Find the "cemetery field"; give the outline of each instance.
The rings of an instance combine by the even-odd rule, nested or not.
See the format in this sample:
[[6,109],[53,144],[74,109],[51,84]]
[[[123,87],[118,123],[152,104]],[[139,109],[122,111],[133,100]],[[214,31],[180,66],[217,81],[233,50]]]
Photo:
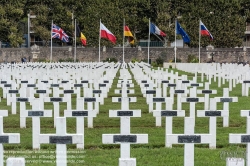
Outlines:
[[[109,117],[109,110],[117,110],[121,109],[121,103],[112,103],[111,97],[119,97],[122,95],[114,93],[118,81],[119,71],[114,80],[111,88],[108,94],[108,98],[104,98],[104,105],[100,105],[99,113],[94,119],[93,128],[87,128],[87,118],[85,118],[84,139],[85,144],[83,150],[76,149],[76,145],[67,145],[68,166],[113,166],[118,165],[120,154],[120,144],[102,144],[102,134],[116,134],[120,133],[120,118],[113,118]],[[131,133],[136,134],[148,134],[148,144],[131,144],[131,158],[136,158],[136,162],[138,166],[179,166],[184,164],[184,145],[179,145],[173,144],[172,148],[165,148],[165,118],[162,118],[162,127],[155,127],[155,118],[152,113],[149,113],[146,99],[141,92],[139,85],[133,79],[135,93],[127,96],[137,97],[137,102],[128,104],[131,110],[141,109],[141,117],[131,117]],[[209,144],[195,144],[194,161],[195,165],[221,166],[226,164],[226,157],[245,157],[246,144],[229,144],[229,133],[246,133],[246,117],[240,117],[240,110],[246,110],[250,109],[250,104],[249,97],[242,97],[241,92],[241,84],[236,84],[232,91],[228,92],[230,97],[238,97],[238,102],[233,102],[229,104],[229,127],[223,127],[223,121],[221,117],[217,118],[217,136],[216,149],[209,149]],[[56,146],[49,144],[41,144],[41,150],[32,150],[32,122],[31,118],[27,118],[27,124],[26,128],[20,128],[19,107],[19,102],[17,105],[17,115],[10,114],[11,107],[6,105],[6,99],[1,98],[1,110],[9,110],[9,116],[3,118],[4,122],[4,133],[20,133],[20,144],[4,144],[4,157],[5,159],[11,156],[20,157],[25,157],[26,162],[26,166],[34,166],[38,165],[55,166],[55,152]],[[196,117],[195,122],[195,133],[204,134],[209,134],[209,118],[205,117]],[[53,118],[40,118],[41,124],[41,133],[55,133],[54,123]],[[184,117],[173,117],[173,134],[184,134]],[[209,87],[211,90],[217,90],[217,94],[210,94],[210,98],[223,96],[223,88],[228,88],[228,81],[219,88],[212,78],[212,82]],[[67,133],[76,133],[76,118],[67,118]],[[189,116],[189,103],[183,103],[182,108],[185,112],[185,117]],[[66,103],[60,103],[60,116],[63,116],[63,112],[66,108]],[[195,74],[178,71],[179,74],[180,75],[186,74],[191,81]],[[76,109],[76,95],[72,95],[72,109]],[[196,110],[204,110],[204,103],[196,103]],[[53,109],[53,103],[45,103],[44,109]],[[222,110],[223,107],[221,103],[217,103],[217,110]],[[198,74],[197,82],[201,84],[200,74]],[[172,109],[176,110],[177,106],[175,101]],[[31,109],[30,105],[26,104],[27,109]],[[205,76],[203,81],[207,81]],[[205,89],[201,87],[196,89]],[[202,97],[205,95],[196,95]],[[166,106],[163,104],[163,110]],[[174,69],[167,69],[172,70],[177,71]],[[0,94],[2,96],[2,90]]]

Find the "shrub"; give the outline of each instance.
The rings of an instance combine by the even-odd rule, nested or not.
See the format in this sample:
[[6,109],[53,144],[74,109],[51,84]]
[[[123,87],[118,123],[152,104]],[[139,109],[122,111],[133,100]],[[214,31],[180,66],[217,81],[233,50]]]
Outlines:
[[105,62],[112,62],[117,63],[118,60],[116,58],[112,57],[113,58],[107,58],[104,60],[102,61]]
[[187,62],[190,63],[198,63],[199,61],[199,59],[194,55],[190,54],[189,53]]
[[[62,62],[74,62],[74,59],[72,58],[67,58],[65,59],[60,59],[57,61]],[[77,60],[76,58],[76,62],[79,62],[78,58]]]
[[132,58],[131,61],[133,63],[137,62],[139,61],[135,58]]
[[[176,62],[179,63],[181,62],[181,59],[177,58],[176,57]],[[175,63],[175,59],[173,59],[172,62]]]
[[160,57],[159,56],[156,60],[157,65],[158,67],[162,67],[164,62],[164,60]]

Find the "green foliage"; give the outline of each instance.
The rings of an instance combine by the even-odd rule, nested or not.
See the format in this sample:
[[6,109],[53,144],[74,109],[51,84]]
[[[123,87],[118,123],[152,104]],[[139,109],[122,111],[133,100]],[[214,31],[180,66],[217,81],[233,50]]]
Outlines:
[[158,66],[157,62],[153,61],[151,64],[152,67],[158,67]]
[[[64,59],[59,59],[58,62],[74,62],[74,59],[72,58],[68,58]],[[77,60],[76,58],[76,62],[79,62],[78,58]]]
[[135,58],[132,58],[131,61],[133,63],[140,61],[139,60]]
[[[176,62],[179,63],[181,62],[181,59],[180,58],[176,58]],[[175,61],[175,59],[174,59],[170,62],[174,63]]]
[[158,67],[162,67],[164,62],[164,60],[160,57],[159,56],[156,60],[156,62],[158,66]]
[[189,53],[187,62],[190,63],[198,63],[199,61],[199,59],[194,55],[190,54]]
[[40,58],[35,61],[37,62],[48,62],[50,61],[45,58]]
[[[198,47],[199,43],[198,26],[199,28],[199,18],[204,23],[214,37],[214,40],[210,40],[207,36],[201,38],[201,46],[204,47],[211,44],[217,47],[230,47],[241,46],[244,36],[246,20],[250,21],[249,9],[250,1],[246,0],[229,1],[217,0],[197,1],[193,2],[185,0],[137,0],[119,1],[101,0],[97,1],[89,0],[82,1],[78,0],[58,1],[60,0],[43,0],[34,1],[21,0],[17,1],[1,1],[0,12],[0,41],[10,42],[11,46],[16,47],[23,43],[22,36],[28,31],[23,31],[27,25],[27,14],[29,13],[37,16],[31,21],[37,36],[41,38],[47,44],[50,38],[51,21],[61,27],[70,37],[74,37],[74,20],[76,20],[81,30],[86,37],[89,47],[96,47],[99,43],[99,25],[100,19],[103,24],[116,36],[117,40],[116,45],[122,45],[123,39],[123,20],[128,25],[136,41],[148,38],[148,24],[149,20],[154,23],[167,34],[168,42],[173,42],[175,38],[175,19],[177,18],[183,28],[188,34],[191,40],[190,47]],[[115,45],[105,39],[101,39],[101,46],[113,47]],[[159,39],[153,35],[150,36],[152,41]],[[72,38],[70,38],[69,46],[73,44]],[[77,45],[80,45],[80,40],[77,40]],[[55,41],[62,42],[58,39],[52,39]],[[179,34],[176,38],[182,38]]]
[[105,62],[112,62],[117,63],[118,60],[116,58],[112,57],[111,58],[107,58],[104,60],[102,61]]

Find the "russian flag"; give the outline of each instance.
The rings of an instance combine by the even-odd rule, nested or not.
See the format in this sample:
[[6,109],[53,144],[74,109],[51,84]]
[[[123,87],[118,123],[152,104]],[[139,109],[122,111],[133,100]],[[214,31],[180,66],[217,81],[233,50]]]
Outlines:
[[150,24],[150,33],[157,34],[158,35],[162,35],[160,36],[164,37],[167,35],[165,33],[158,28],[155,24],[151,23]]
[[100,34],[101,38],[105,38],[109,40],[114,44],[116,43],[116,37],[103,25],[100,21]]
[[213,41],[213,36],[212,35],[203,23],[200,21],[200,32],[202,36],[209,36],[211,41],[212,39]]

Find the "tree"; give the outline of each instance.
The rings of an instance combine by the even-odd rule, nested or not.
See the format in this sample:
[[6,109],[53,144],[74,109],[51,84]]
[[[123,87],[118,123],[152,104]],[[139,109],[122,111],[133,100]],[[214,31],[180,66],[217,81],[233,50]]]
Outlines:
[[23,12],[24,5],[22,0],[13,3],[12,1],[7,1],[1,0],[3,1],[0,1],[1,4],[0,9],[0,41],[5,41],[9,42],[12,47],[16,47],[20,46],[23,42],[23,33],[19,31],[19,22],[21,19],[24,13]]

